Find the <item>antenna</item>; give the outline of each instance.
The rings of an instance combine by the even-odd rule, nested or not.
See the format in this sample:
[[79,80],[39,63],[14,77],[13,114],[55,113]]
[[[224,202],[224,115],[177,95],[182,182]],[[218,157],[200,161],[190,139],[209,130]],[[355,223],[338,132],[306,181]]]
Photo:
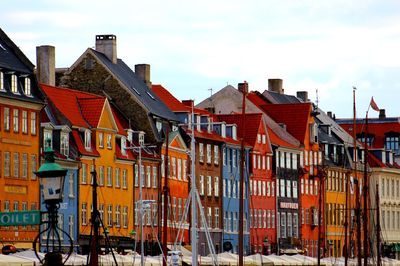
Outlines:
[[319,106],[319,100],[318,93],[318,89],[316,89],[316,100],[317,110]]
[[210,96],[212,97],[213,95],[213,89],[211,88],[207,90],[211,91],[210,92]]

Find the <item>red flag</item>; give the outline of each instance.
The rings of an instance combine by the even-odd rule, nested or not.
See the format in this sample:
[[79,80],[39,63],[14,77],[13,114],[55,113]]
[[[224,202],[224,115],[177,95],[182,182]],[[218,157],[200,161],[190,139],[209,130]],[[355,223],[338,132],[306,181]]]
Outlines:
[[370,103],[371,108],[374,110],[379,112],[380,110],[376,103],[375,102],[372,96]]

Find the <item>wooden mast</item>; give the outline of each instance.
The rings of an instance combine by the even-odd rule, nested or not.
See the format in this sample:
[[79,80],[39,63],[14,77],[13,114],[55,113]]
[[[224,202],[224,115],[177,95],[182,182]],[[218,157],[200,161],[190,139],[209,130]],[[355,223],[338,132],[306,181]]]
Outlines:
[[246,95],[248,90],[248,86],[247,82],[239,84],[239,89],[241,89],[242,95],[242,108],[241,131],[241,136],[242,134],[241,143],[241,149],[240,172],[240,180],[239,211],[239,241],[238,245],[239,251],[239,266],[243,266],[244,240],[244,218],[243,220],[244,214],[244,201],[243,203],[244,195],[244,168],[245,159],[244,140],[245,134],[244,136],[245,130],[245,112],[246,104],[245,106]]
[[[163,197],[164,195],[163,204],[163,235],[162,233],[163,238],[162,241],[163,255],[167,258],[167,235],[168,229],[167,225],[168,211],[168,200],[169,188],[168,186],[169,162],[168,158],[169,154],[169,125],[167,125],[166,130],[166,139],[165,137],[166,145],[164,161],[164,176]],[[167,260],[168,259],[163,259],[163,266],[167,266]]]
[[363,203],[364,207],[363,216],[364,241],[363,251],[364,255],[364,265],[368,265],[369,249],[369,244],[368,246],[369,241],[368,230],[368,208],[367,204],[368,200],[367,199],[369,185],[368,187],[368,140],[368,111],[367,109],[366,118],[366,127],[364,137],[365,151],[364,149],[365,154],[364,159],[364,165],[363,198]]
[[377,181],[376,183],[376,214],[377,224],[376,228],[377,246],[377,266],[380,266],[381,264],[381,242],[380,236],[381,232],[380,219],[380,208],[379,189],[379,185]]

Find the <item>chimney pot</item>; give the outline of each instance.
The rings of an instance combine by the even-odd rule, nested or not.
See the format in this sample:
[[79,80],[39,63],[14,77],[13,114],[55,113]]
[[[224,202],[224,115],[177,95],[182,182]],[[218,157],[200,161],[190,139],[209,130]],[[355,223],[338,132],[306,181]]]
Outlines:
[[281,94],[283,94],[284,91],[282,87],[283,81],[282,79],[268,79],[268,90],[271,91]]
[[308,102],[308,91],[298,91],[296,94],[297,98],[301,99],[304,102]]
[[245,80],[243,83],[238,83],[238,90],[243,93],[247,94],[248,92],[248,84]]
[[150,88],[151,88],[150,73],[150,65],[148,64],[136,64],[135,67],[135,73],[139,78],[140,79]]
[[328,111],[327,114],[331,119],[332,117],[332,111]]
[[41,46],[37,46],[36,48],[37,66],[37,78],[40,83],[43,83],[48,85],[55,86],[55,47],[53,46],[48,45],[45,45]]
[[386,118],[385,109],[380,109],[379,112],[379,119],[385,119]]
[[113,64],[117,64],[117,53],[116,40],[116,36],[111,34],[107,34],[109,35],[96,35],[96,51],[103,53]]

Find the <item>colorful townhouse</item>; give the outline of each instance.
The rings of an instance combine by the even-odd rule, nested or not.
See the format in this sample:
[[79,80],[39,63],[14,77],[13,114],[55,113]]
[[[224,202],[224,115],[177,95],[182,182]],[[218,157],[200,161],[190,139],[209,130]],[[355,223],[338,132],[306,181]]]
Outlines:
[[[399,149],[400,121],[398,117],[386,117],[385,109],[380,109],[379,116],[368,118],[368,129],[366,129],[365,123],[365,119],[356,119],[356,136],[359,141],[363,143],[367,137],[369,153],[370,178],[369,183],[369,200],[371,204],[370,210],[376,210],[377,206],[376,197],[379,191],[379,199],[380,219],[382,234],[381,240],[383,244],[382,251],[384,255],[396,258],[400,258],[400,237],[399,233],[400,209],[399,205],[400,195],[399,164]],[[336,121],[343,129],[352,134],[353,123],[352,119],[336,119]],[[369,215],[370,219],[370,226],[371,238],[376,241],[376,238],[372,230],[376,227],[376,213],[371,211]],[[372,252],[376,255],[376,247],[371,247]],[[369,116],[373,116],[373,112],[370,112]],[[378,184],[378,191],[376,186]]]
[[[129,235],[133,228],[134,204],[133,181],[134,157],[127,144],[132,140],[132,130],[123,127],[120,123],[121,119],[117,110],[113,110],[107,98],[84,92],[42,84],[41,88],[46,98],[47,105],[46,113],[61,125],[66,125],[71,129],[69,143],[69,153],[80,160],[79,179],[77,192],[79,224],[76,226],[78,234],[77,239],[82,253],[88,252],[91,231],[92,185],[95,177],[97,181],[98,208],[102,226],[100,230],[101,235],[107,234],[110,238],[113,247],[133,247]],[[105,246],[104,236],[100,242],[101,248]]]
[[[188,215],[184,216],[186,203],[189,195],[189,179],[188,175],[190,171],[190,160],[188,154],[188,147],[179,130],[174,127],[165,140],[169,143],[164,142],[161,152],[162,159],[161,172],[161,177],[162,189],[167,188],[168,197],[167,232],[167,244],[184,244],[190,242],[189,235],[189,230],[190,212],[186,211]],[[184,106],[175,98],[161,85],[152,85],[152,90],[171,110],[175,112],[177,106],[182,106],[182,111],[186,110],[186,106]],[[161,205],[161,226],[163,226],[164,220],[164,191],[163,193]],[[165,168],[166,161],[168,168]],[[163,228],[162,233],[166,232]],[[164,183],[167,179],[167,184]]]
[[206,226],[210,234],[212,243],[214,250],[218,253],[222,251],[222,188],[221,183],[222,169],[222,165],[221,153],[223,144],[226,140],[213,130],[212,118],[207,111],[194,107],[193,101],[190,100],[181,102],[161,86],[153,86],[153,90],[168,106],[176,115],[181,123],[188,124],[183,126],[185,135],[184,138],[189,147],[190,139],[192,118],[191,115],[192,109],[194,112],[194,121],[195,152],[196,156],[195,161],[196,186],[201,200],[202,208],[202,212],[206,221],[202,223],[200,211],[198,215],[198,244],[199,249],[198,251],[200,255],[207,255],[211,252],[206,237]]
[[[277,204],[279,197],[278,189],[279,185],[276,184],[277,177],[276,173],[276,155],[279,159],[280,154],[288,153],[290,157],[300,158],[301,151],[299,147],[300,142],[296,139],[262,110],[259,106],[266,103],[262,98],[251,98],[252,93],[249,93],[246,98],[246,113],[261,113],[263,122],[265,123],[267,130],[265,133],[266,143],[270,143],[272,148],[271,174],[275,184],[271,186],[271,197],[274,199],[267,206],[267,217],[269,209],[271,212],[271,228],[266,230],[272,233],[271,238],[275,235],[276,239],[260,239],[258,236],[259,228],[254,228],[251,232],[251,238],[254,239],[256,244],[252,248],[252,252],[259,252],[263,250],[269,250],[274,253],[281,252],[285,250],[280,248],[279,243],[284,240],[288,238],[286,229],[279,232],[279,216],[277,212]],[[200,103],[197,106],[211,111],[220,114],[241,113],[241,108],[243,96],[242,92],[244,88],[241,84],[237,89],[230,85],[228,85]],[[286,194],[282,194],[283,199],[282,208],[285,210],[284,213],[291,212],[291,216],[295,218],[290,225],[291,234],[297,235],[299,231],[299,212],[295,205],[298,204],[299,197],[292,196],[286,199]],[[287,242],[293,244],[284,247],[302,247],[297,238],[293,237],[294,240],[285,240]],[[257,210],[257,227],[260,222]],[[263,196],[253,196],[259,197],[261,203]],[[258,194],[263,194],[262,189]],[[297,221],[295,214],[297,209]],[[260,172],[266,171],[261,168]],[[252,187],[254,191],[254,182]],[[297,162],[301,162],[298,158]],[[262,217],[261,224],[263,225]],[[259,187],[257,181],[257,188]],[[253,212],[253,219],[255,218]]]
[[[246,146],[250,148],[250,156],[248,162],[249,168],[246,169],[246,174],[250,176],[248,190],[245,192],[250,195],[244,202],[249,211],[250,241],[251,253],[271,254],[272,247],[276,245],[275,214],[275,182],[272,178],[272,149],[267,136],[267,129],[262,119],[262,113],[254,114],[246,113],[243,120],[242,114],[238,114],[216,115],[220,120],[230,124],[234,124],[239,125],[238,130],[240,139],[244,138]],[[226,206],[224,197],[224,211],[225,213],[232,201],[229,197]],[[230,177],[224,175],[224,182],[227,178],[227,185],[230,181]],[[228,185],[228,192],[231,191]]]
[[[40,144],[39,115],[44,104],[34,73],[34,66],[11,39],[0,28],[0,192],[0,212],[12,212],[34,210],[40,210],[39,181],[34,173],[39,167]],[[3,245],[14,245],[17,249],[24,248],[32,248],[32,243],[39,232],[39,225],[30,226],[0,226],[0,240]]]

